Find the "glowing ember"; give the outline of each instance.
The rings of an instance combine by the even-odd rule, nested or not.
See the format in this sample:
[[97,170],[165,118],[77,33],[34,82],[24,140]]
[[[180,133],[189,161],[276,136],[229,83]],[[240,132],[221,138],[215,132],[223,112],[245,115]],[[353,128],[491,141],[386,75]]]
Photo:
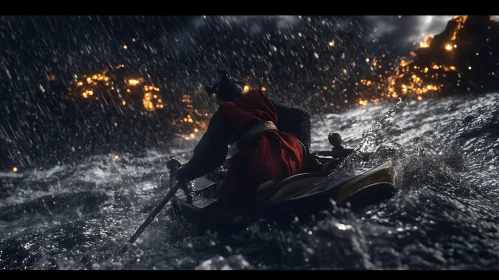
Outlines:
[[361,106],[366,106],[368,104],[368,100],[364,100],[360,99],[358,102],[358,104],[363,105]]
[[148,110],[153,111],[155,107],[154,106],[153,102],[151,100],[151,93],[147,92],[144,96],[143,101],[144,108],[146,108]]
[[131,79],[129,80],[128,81],[129,85],[134,86],[142,82],[136,79]]

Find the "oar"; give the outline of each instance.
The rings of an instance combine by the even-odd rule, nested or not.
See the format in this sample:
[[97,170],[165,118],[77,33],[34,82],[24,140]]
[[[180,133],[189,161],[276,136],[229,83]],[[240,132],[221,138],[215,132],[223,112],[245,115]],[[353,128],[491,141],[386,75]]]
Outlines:
[[167,203],[185,182],[178,182],[173,187],[154,210],[142,224],[130,239],[120,252],[120,254],[122,254],[126,252],[128,248],[128,246],[134,243],[143,232],[148,225],[153,221],[156,216],[164,207]]

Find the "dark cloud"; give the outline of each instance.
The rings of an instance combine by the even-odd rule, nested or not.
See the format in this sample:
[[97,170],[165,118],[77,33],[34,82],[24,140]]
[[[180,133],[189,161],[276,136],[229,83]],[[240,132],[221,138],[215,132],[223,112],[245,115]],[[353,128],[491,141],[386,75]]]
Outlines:
[[366,16],[367,19],[376,31],[373,35],[374,37],[379,39],[381,43],[396,44],[402,46],[406,46],[411,45],[415,42],[419,42],[423,40],[425,36],[431,35],[432,36],[438,34],[444,30],[447,23],[453,16],[401,16],[400,18],[397,16]]
[[235,32],[246,32],[251,35],[255,35],[264,32],[279,30],[285,30],[296,25],[301,20],[301,16],[291,16],[198,16],[192,19],[192,26],[197,29],[205,28],[215,24],[220,24],[230,28]]

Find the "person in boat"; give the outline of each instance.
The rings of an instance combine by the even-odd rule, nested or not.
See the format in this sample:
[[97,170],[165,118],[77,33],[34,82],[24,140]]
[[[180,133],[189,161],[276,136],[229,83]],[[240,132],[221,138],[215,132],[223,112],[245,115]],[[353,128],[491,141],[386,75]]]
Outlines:
[[175,178],[179,181],[190,181],[210,173],[224,164],[231,139],[235,139],[237,146],[237,152],[228,161],[228,167],[225,177],[219,184],[217,188],[217,195],[219,199],[226,198],[227,203],[236,206],[244,207],[254,199],[259,185],[270,180],[277,182],[295,174],[320,170],[321,164],[309,154],[310,138],[310,117],[306,111],[290,107],[269,98],[259,89],[253,89],[244,94],[243,87],[245,83],[231,78],[228,70],[218,70],[221,81],[212,86],[205,86],[206,91],[210,95],[215,94],[219,102],[218,110],[211,117],[207,130],[195,148],[192,158],[176,171]]

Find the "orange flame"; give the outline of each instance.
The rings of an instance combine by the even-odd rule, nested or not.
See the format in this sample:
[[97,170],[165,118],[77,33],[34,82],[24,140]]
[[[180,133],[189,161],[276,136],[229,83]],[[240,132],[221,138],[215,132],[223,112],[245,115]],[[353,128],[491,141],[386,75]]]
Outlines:
[[420,48],[428,48],[430,45],[432,37],[429,35],[425,37],[424,40],[425,41],[420,42]]

